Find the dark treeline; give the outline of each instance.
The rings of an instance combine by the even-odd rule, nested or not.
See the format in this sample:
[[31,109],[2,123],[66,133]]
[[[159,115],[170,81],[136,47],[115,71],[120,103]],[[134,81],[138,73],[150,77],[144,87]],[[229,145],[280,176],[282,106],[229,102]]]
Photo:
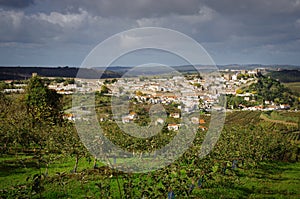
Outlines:
[[99,70],[86,68],[82,68],[80,69],[80,73],[78,73],[79,69],[80,68],[70,67],[0,67],[0,80],[22,80],[30,78],[32,75],[32,73],[36,73],[40,76],[47,77],[63,77],[76,78],[74,77],[83,78],[93,79],[104,78],[115,78],[120,77],[120,74],[116,72],[111,71],[107,71],[103,72]]

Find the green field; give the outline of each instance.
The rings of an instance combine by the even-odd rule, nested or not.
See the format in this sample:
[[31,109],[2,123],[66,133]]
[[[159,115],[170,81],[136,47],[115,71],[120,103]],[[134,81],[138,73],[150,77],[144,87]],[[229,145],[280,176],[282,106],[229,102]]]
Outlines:
[[293,82],[291,83],[284,83],[285,86],[289,88],[294,92],[298,94],[299,97],[300,95],[300,82]]
[[[263,161],[258,164],[254,167],[240,167],[234,170],[229,169],[225,174],[217,174],[207,177],[201,188],[195,188],[188,198],[270,198],[299,198],[300,194],[299,186],[300,184],[300,163],[273,162]],[[69,172],[72,168],[72,160],[60,160],[51,166],[47,177],[42,179],[42,191],[41,196],[44,198],[103,198],[108,192],[111,198],[120,198],[116,173],[109,170],[108,176],[102,175],[107,167],[101,167],[98,169],[91,169],[91,165],[84,159],[81,160],[79,166],[80,172],[73,174]],[[18,162],[13,158],[1,157],[1,189],[0,196],[10,198],[26,197],[39,198],[40,194],[30,190],[34,183],[33,176],[39,174],[39,170],[28,165],[26,168],[18,163],[21,160],[30,164],[29,157],[22,156]],[[148,174],[134,174],[130,176],[133,180],[131,189],[132,199],[139,190],[135,187],[140,187],[137,183],[145,183],[145,189],[151,188],[159,193],[160,185],[155,183],[156,173],[161,173],[160,171]],[[119,176],[119,183],[122,188],[128,181],[124,174]],[[125,193],[122,189],[122,195],[125,199]],[[45,172],[45,168],[41,168],[41,172]],[[159,194],[164,198],[164,193]],[[188,190],[188,186],[184,188]]]
[[[299,139],[299,131],[294,127],[265,121],[260,118],[261,112],[245,111],[236,111],[227,114],[225,127],[217,144],[209,155],[202,159],[194,155],[199,149],[205,133],[199,131],[194,141],[194,145],[172,164],[162,169],[148,173],[135,174],[131,173],[123,173],[106,167],[101,162],[97,162],[97,168],[93,168],[94,159],[88,154],[80,156],[77,171],[73,172],[76,154],[49,154],[39,158],[32,151],[9,154],[1,154],[0,159],[0,198],[135,198],[166,198],[170,187],[178,198],[299,198],[300,192],[298,188],[300,184]],[[300,113],[281,112],[273,115],[277,120],[284,116],[294,118]],[[49,159],[49,155],[56,158],[48,164],[48,170],[44,161]],[[198,188],[197,183],[199,178],[203,179],[202,187]],[[236,169],[232,167],[233,159],[237,161]],[[188,194],[190,187],[194,184],[195,188]]]

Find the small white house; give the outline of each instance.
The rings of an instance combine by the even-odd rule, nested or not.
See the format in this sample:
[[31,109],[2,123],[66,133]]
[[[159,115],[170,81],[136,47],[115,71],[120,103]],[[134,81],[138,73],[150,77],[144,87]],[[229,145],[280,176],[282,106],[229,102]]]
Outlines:
[[156,122],[155,120],[155,125],[160,125],[164,124],[164,120],[161,118],[157,118]]
[[172,131],[178,131],[179,129],[179,125],[177,124],[168,124],[168,130],[170,131],[174,130]]
[[288,104],[280,104],[280,109],[286,109],[284,110],[290,109],[290,105]]
[[177,118],[177,119],[180,118],[180,114],[178,113],[172,113],[171,112],[170,117]]
[[137,114],[134,112],[130,112],[128,115],[122,116],[122,123],[128,123],[132,121],[137,118]]
[[192,116],[191,121],[193,124],[198,124],[199,122],[199,118],[197,117],[193,117]]
[[122,123],[128,123],[133,120],[128,116],[123,116],[122,119]]

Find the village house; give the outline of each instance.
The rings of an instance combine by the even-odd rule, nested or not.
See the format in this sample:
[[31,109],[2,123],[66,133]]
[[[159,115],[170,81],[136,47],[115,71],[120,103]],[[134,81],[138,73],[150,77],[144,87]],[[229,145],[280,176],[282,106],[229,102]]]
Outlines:
[[199,129],[203,131],[208,130],[208,128],[204,126],[200,125],[199,128]]
[[192,117],[191,120],[192,123],[195,124],[205,124],[206,123],[204,119],[200,119],[197,117]]
[[205,124],[206,123],[204,119],[199,119],[199,124]]
[[75,121],[75,116],[71,113],[65,113],[63,116],[63,118],[68,120],[71,121]]
[[168,127],[167,127],[169,131],[178,131],[179,129],[179,125],[177,124],[168,124]]
[[198,124],[199,120],[199,118],[197,117],[193,117],[192,116],[191,121],[193,124]]
[[122,123],[128,123],[133,120],[127,115],[128,116],[122,116]]
[[280,104],[280,109],[286,110],[290,109],[290,105],[288,104]]
[[164,120],[161,118],[157,118],[156,122],[155,120],[155,125],[160,125],[164,124]]
[[170,117],[178,119],[179,117],[180,119],[180,114],[178,113],[172,113],[171,112]]
[[134,112],[130,112],[128,115],[122,116],[122,123],[128,123],[132,121],[137,118],[137,114]]

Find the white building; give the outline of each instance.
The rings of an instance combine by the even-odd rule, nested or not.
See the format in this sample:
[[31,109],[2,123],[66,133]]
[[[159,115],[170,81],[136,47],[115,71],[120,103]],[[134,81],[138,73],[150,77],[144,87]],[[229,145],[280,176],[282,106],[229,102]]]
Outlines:
[[168,124],[168,130],[171,131],[178,131],[179,129],[179,125],[177,124]]

